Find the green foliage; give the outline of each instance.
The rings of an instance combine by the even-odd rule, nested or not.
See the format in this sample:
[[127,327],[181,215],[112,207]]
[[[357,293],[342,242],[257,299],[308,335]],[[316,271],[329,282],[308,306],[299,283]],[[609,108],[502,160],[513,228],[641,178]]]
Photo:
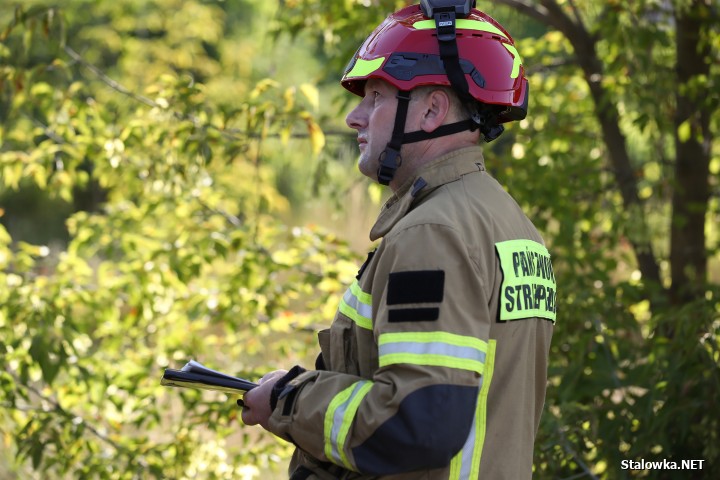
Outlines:
[[[270,368],[305,362],[315,354],[314,329],[332,316],[339,293],[356,272],[356,258],[344,241],[316,227],[289,227],[277,219],[290,210],[287,199],[279,194],[264,151],[296,131],[307,131],[306,156],[319,155],[325,139],[313,115],[319,103],[312,85],[284,86],[280,81],[262,77],[231,103],[218,106],[199,79],[220,70],[221,62],[208,53],[223,34],[225,11],[211,3],[160,1],[153,3],[128,1],[109,3],[81,2],[67,10],[19,6],[3,34],[3,99],[0,158],[1,191],[35,188],[58,202],[77,207],[67,222],[69,245],[52,248],[16,241],[0,225],[0,406],[0,431],[5,445],[0,476],[25,477],[30,468],[49,478],[239,478],[289,448],[238,424],[236,404],[223,395],[159,387],[161,371],[195,358],[221,369],[255,378]],[[85,209],[78,202],[88,192],[100,193]],[[163,15],[167,8],[176,8],[177,15]],[[85,44],[93,37],[105,42]]]
[[274,29],[276,35],[289,34],[294,36],[308,32],[315,43],[317,54],[329,63],[328,71],[332,81],[337,81],[352,55],[365,38],[388,14],[400,8],[407,3],[400,0],[343,0],[334,2],[306,0],[293,0],[284,3],[284,7],[278,11],[279,21]]
[[[650,242],[659,254],[666,287],[670,281],[667,264],[673,167],[672,146],[675,85],[672,80],[674,38],[666,12],[659,22],[647,4],[613,13],[587,6],[584,19],[599,36],[598,52],[604,66],[603,86],[612,94],[604,100],[618,106],[642,202],[631,209],[623,205],[614,173],[607,165],[608,149],[619,145],[604,145],[593,114],[599,106],[591,102],[586,80],[580,76],[567,41],[559,32],[549,31],[539,39],[521,40],[518,48],[529,67],[533,95],[530,118],[513,129],[512,163],[504,159],[498,176],[521,201],[532,218],[547,232],[563,291],[558,324],[551,354],[550,386],[536,451],[536,477],[543,478],[673,478],[670,471],[621,471],[621,460],[705,459],[705,470],[693,473],[693,478],[711,478],[720,461],[715,445],[720,417],[706,402],[720,399],[720,307],[717,282],[707,284],[705,297],[678,307],[667,306],[659,286],[642,280],[629,245]],[[666,325],[677,329],[671,339],[662,334]],[[708,226],[715,224],[716,206],[707,217]]]
[[[512,130],[511,162],[505,159],[508,152],[499,152],[502,168],[497,174],[547,234],[564,294],[559,306],[559,318],[551,354],[550,386],[536,450],[536,477],[541,478],[673,478],[673,472],[620,470],[621,460],[705,459],[704,471],[692,473],[693,478],[711,478],[720,461],[715,445],[720,417],[706,402],[720,399],[720,312],[717,265],[705,290],[705,297],[678,307],[668,306],[660,286],[642,279],[629,245],[649,242],[658,254],[665,287],[671,283],[667,266],[673,167],[680,159],[673,158],[674,64],[674,35],[669,12],[654,12],[651,3],[604,10],[578,1],[583,20],[598,37],[598,54],[603,63],[602,83],[609,95],[603,100],[617,106],[621,114],[619,126],[625,134],[641,202],[630,209],[623,204],[614,170],[608,167],[608,150],[620,146],[604,144],[593,112],[604,106],[591,102],[586,79],[580,76],[569,43],[559,32],[551,30],[538,39],[520,40],[518,48],[528,65],[532,94],[531,115]],[[707,214],[708,227],[716,224],[716,205]],[[677,329],[670,338],[660,333]],[[710,237],[709,246],[717,242],[717,237]],[[717,188],[717,178],[709,180]]]

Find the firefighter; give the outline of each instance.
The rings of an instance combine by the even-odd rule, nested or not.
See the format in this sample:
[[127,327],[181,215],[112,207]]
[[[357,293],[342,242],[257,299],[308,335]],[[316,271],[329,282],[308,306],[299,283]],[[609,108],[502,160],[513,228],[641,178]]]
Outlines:
[[549,254],[539,233],[510,195],[486,171],[479,141],[491,141],[503,132],[503,123],[525,118],[529,92],[522,61],[507,30],[469,1],[428,0],[393,13],[369,36],[351,60],[340,83],[362,99],[345,120],[358,134],[360,172],[391,188],[394,195],[384,205],[369,237],[379,242],[344,295],[331,327],[318,333],[321,354],[313,371],[297,367],[268,374],[245,396],[242,417],[246,425],[258,424],[297,447],[290,466],[290,479],[531,479],[533,447],[545,398],[549,349],[556,313],[556,283]]

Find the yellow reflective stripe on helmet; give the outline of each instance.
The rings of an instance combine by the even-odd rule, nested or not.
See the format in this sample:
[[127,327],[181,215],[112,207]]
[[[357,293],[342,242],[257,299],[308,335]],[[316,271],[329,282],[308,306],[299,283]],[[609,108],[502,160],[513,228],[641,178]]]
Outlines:
[[379,69],[382,65],[386,57],[381,57],[371,60],[364,60],[360,58],[357,58],[355,63],[350,71],[345,75],[345,79],[348,79],[360,77],[364,77]]
[[328,459],[351,470],[355,470],[347,458],[344,449],[348,433],[362,399],[367,395],[372,386],[372,381],[359,381],[337,394],[331,401],[325,414],[324,427],[325,454]]
[[487,348],[487,343],[477,338],[458,335],[445,332],[406,332],[381,334],[378,340],[379,354],[379,366],[383,367],[395,364],[409,364],[446,367],[472,371],[482,374],[484,367]]
[[[456,29],[463,29],[481,31],[497,35],[509,41],[508,36],[499,29],[490,23],[480,21],[464,19],[458,19],[456,22]],[[504,47],[513,55],[513,67],[510,76],[512,79],[519,77],[519,68],[522,63],[521,57],[515,46],[503,42]],[[436,29],[435,20],[423,20],[413,24],[414,29]]]
[[[501,30],[490,23],[481,21],[465,19],[456,19],[456,29],[461,29],[481,31],[483,32],[495,34],[507,40],[509,40],[506,34],[501,31]],[[418,30],[431,29],[435,29],[436,25],[434,20],[424,20],[413,23],[413,27]]]
[[372,329],[372,296],[361,289],[356,279],[349,289],[345,293],[339,305],[339,311],[346,316],[353,320],[359,327],[370,330]]
[[463,447],[453,459],[450,464],[450,473],[449,480],[466,480],[478,478],[487,425],[487,399],[494,369],[494,364],[496,345],[496,340],[490,340],[488,347],[485,369],[480,381],[480,389],[474,418],[470,433]]
[[513,68],[510,75],[511,78],[517,78],[519,74],[520,65],[522,64],[522,60],[519,53],[516,48],[512,45],[503,42],[504,47],[513,55]]

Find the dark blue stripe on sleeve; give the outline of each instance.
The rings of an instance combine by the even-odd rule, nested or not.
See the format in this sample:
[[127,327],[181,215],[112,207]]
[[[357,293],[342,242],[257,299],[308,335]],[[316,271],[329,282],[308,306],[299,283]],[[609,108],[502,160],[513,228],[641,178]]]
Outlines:
[[478,387],[444,385],[434,385],[419,389],[408,395],[402,402],[396,414],[382,425],[361,445],[353,449],[353,455],[358,469],[362,472],[375,475],[386,475],[445,467],[462,447],[471,429],[478,393]]

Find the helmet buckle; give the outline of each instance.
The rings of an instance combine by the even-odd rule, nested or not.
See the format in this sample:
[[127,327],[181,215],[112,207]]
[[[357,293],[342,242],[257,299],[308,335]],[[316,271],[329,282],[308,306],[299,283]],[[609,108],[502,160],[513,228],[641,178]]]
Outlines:
[[439,41],[446,42],[453,42],[456,38],[456,16],[454,12],[438,12],[435,17],[437,29],[437,37]]
[[380,163],[378,167],[377,174],[378,183],[387,186],[393,178],[397,169],[402,164],[402,160],[399,150],[388,145],[385,150],[381,154],[380,159]]
[[420,3],[421,8],[427,18],[433,18],[436,13],[441,12],[452,12],[456,17],[464,18],[469,14],[471,9],[475,7],[477,1],[473,0],[421,0]]

